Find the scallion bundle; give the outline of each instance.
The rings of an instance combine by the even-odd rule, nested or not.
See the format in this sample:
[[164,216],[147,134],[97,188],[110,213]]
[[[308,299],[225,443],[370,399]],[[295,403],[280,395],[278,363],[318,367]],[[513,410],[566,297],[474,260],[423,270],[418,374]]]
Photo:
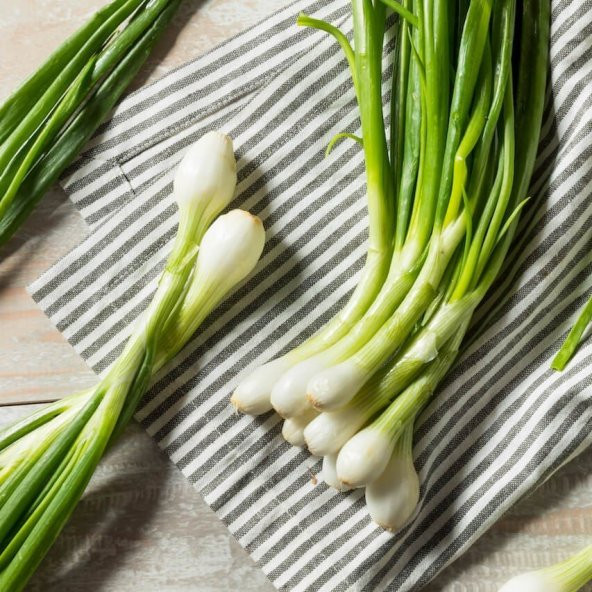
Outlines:
[[174,181],[174,192],[179,210],[179,226],[172,249],[152,300],[137,324],[122,353],[96,387],[53,403],[27,418],[0,431],[0,590],[16,591],[22,589],[66,522],[81,496],[106,448],[127,425],[153,374],[174,357],[195,332],[203,320],[231,290],[253,269],[263,250],[264,230],[259,219],[240,209],[218,216],[235,194],[236,168],[231,141],[223,134],[212,132],[202,137],[187,153],[177,170]]
[[31,77],[0,106],[0,246],[6,242],[30,213],[42,196],[78,154],[125,91],[180,5],[181,0],[114,0],[93,16],[90,21],[63,43]]
[[[316,335],[291,352],[255,370],[236,387],[231,403],[246,413],[259,414],[274,408],[286,421],[284,433],[293,444],[305,443],[314,455],[324,456],[329,483],[339,488],[366,486],[371,515],[386,528],[400,528],[417,501],[411,453],[412,424],[454,361],[473,314],[495,280],[507,255],[527,193],[538,146],[547,70],[550,10],[549,0],[470,0],[460,2],[416,0],[352,0],[353,44],[333,25],[301,15],[298,24],[326,31],[335,37],[346,54],[359,107],[366,172],[370,232],[367,265],[347,307]],[[396,14],[396,43],[389,113],[384,113],[382,91],[383,57],[390,10]],[[388,499],[387,491],[406,470],[410,490],[405,502]]]

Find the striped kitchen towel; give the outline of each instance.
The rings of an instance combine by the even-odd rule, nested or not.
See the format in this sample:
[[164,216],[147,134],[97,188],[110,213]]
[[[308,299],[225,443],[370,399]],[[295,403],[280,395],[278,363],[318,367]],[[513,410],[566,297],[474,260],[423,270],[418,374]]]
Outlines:
[[541,144],[532,190],[536,205],[523,222],[506,270],[476,318],[486,329],[468,348],[422,417],[415,435],[415,457],[422,484],[420,505],[411,522],[397,535],[384,532],[369,520],[361,490],[338,494],[315,478],[321,468],[318,460],[282,441],[278,417],[272,414],[255,419],[234,413],[228,398],[240,378],[257,365],[294,346],[332,316],[346,300],[364,260],[367,227],[362,153],[356,145],[343,142],[325,160],[323,150],[335,132],[357,130],[359,123],[346,62],[330,37],[294,26],[300,9],[351,31],[348,0],[298,0],[259,25],[125,99],[62,183],[93,231],[88,238],[31,286],[33,297],[91,367],[101,373],[120,352],[132,324],[149,299],[175,233],[176,212],[171,195],[171,171],[189,145],[206,130],[219,127],[234,138],[240,173],[235,205],[261,216],[267,231],[266,250],[256,270],[210,318],[186,349],[159,374],[135,417],[197,489],[280,590],[418,590],[479,537],[512,504],[592,442],[592,343],[583,346],[564,374],[549,371],[551,357],[592,289],[592,2],[588,0],[553,0],[552,63]]

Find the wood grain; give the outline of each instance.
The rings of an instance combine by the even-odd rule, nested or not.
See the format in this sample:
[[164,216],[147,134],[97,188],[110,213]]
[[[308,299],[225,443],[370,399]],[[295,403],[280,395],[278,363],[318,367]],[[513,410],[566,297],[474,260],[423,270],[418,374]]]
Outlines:
[[[128,591],[215,592],[236,590],[268,592],[274,588],[195,491],[138,426],[134,425],[103,461],[75,514],[27,589],[36,592]],[[80,241],[88,230],[60,189],[51,191],[25,226],[0,255],[0,405],[49,400],[86,387],[96,379],[34,303],[24,288]],[[561,560],[592,540],[592,451],[587,452],[564,468],[528,498],[516,506],[456,562],[425,588],[426,592],[494,592],[510,575]],[[0,3],[0,100],[68,34],[81,24],[103,0],[23,0]],[[286,4],[288,0],[186,0],[174,23],[135,84],[152,80]],[[0,408],[0,424],[34,410],[34,404]]]

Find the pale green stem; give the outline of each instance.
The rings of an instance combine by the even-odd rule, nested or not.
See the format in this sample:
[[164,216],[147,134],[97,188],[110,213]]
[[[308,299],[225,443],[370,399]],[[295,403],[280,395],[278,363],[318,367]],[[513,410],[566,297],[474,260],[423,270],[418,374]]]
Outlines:
[[592,580],[592,544],[572,557],[564,561],[543,570],[549,576],[561,586],[561,592],[576,592],[582,588],[587,583]]

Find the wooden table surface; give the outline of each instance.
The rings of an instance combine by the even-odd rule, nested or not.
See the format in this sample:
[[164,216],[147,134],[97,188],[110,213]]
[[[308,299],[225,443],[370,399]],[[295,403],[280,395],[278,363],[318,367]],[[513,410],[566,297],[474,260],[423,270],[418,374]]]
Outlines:
[[[251,590],[265,592],[274,588],[188,483],[140,428],[134,424],[101,464],[81,504],[27,589],[42,592],[115,591],[170,592]],[[80,241],[88,229],[61,191],[54,188],[14,239],[0,253],[0,402],[0,424],[32,411],[35,402],[56,398],[94,383],[95,377],[28,296],[25,287]],[[430,592],[493,592],[512,574],[560,560],[592,541],[592,451],[587,451],[512,509],[497,525],[425,589]],[[0,100],[69,33],[80,26],[104,0],[22,0],[0,3]],[[186,0],[167,34],[140,75],[137,85],[159,77],[171,68],[199,54],[282,6],[288,0]]]

